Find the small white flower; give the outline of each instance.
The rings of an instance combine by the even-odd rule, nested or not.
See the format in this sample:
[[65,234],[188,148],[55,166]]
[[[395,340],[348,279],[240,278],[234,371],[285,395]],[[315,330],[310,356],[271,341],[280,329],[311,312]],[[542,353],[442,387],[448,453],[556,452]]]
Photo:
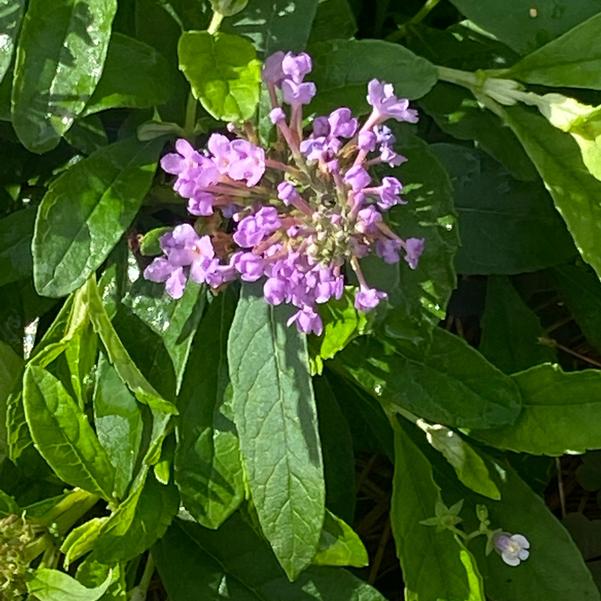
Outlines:
[[495,535],[493,539],[494,548],[499,553],[506,564],[513,567],[517,566],[529,557],[529,553],[530,543],[522,534],[512,534],[502,532]]

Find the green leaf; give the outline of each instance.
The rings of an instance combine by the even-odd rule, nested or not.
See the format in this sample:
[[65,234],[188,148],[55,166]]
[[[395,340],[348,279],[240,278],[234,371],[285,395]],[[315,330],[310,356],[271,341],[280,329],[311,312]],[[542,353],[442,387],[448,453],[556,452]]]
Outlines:
[[352,528],[330,511],[326,511],[323,528],[320,539],[318,550],[313,561],[313,565],[364,567],[368,565],[368,557],[367,552],[361,540]]
[[100,149],[108,144],[108,137],[104,126],[99,116],[95,115],[91,115],[83,118],[78,118],[74,124],[64,137],[68,144],[85,155],[89,155]]
[[548,194],[538,182],[523,182],[514,180],[505,169],[478,150],[453,144],[435,144],[432,148],[450,173],[455,192],[455,205],[459,214],[459,229],[462,243],[456,257],[456,268],[462,274],[512,274],[535,270],[564,262],[574,256],[575,250],[569,234],[553,207]]
[[184,506],[199,523],[210,528],[218,528],[240,504],[244,496],[243,473],[238,439],[233,420],[227,361],[227,337],[235,309],[236,297],[229,288],[212,300],[198,330],[178,401],[181,417],[177,431],[178,443],[174,460],[175,480],[180,492]]
[[111,24],[117,8],[117,0],[89,0],[85,3],[78,0],[59,0],[49,11],[46,0],[30,0],[23,23],[17,49],[14,81],[12,92],[12,119],[15,130],[21,141],[30,151],[41,153],[56,147],[61,137],[70,127],[92,94],[101,75],[111,32]]
[[163,144],[161,139],[142,144],[131,138],[100,149],[85,159],[75,164],[52,183],[39,206],[33,242],[34,276],[36,288],[40,294],[48,296],[63,296],[82,285],[87,279],[104,261],[130,224],[138,211],[153,179],[157,158]]
[[116,332],[106,311],[95,282],[93,278],[88,281],[84,290],[91,320],[95,330],[101,338],[109,360],[116,370],[119,376],[134,394],[139,402],[149,405],[152,409],[169,414],[177,413],[175,406],[160,395],[145,378],[131,358]]
[[[317,403],[319,431],[323,455],[324,471],[326,487],[326,506],[348,522],[352,523],[354,513],[356,488],[355,477],[355,459],[353,449],[353,440],[348,423],[339,405],[332,387],[327,379],[323,376],[312,379]],[[347,402],[343,395],[342,402]]]
[[182,298],[175,301],[165,294],[163,285],[154,284],[140,277],[132,286],[122,301],[136,316],[162,338],[166,350],[173,364],[177,380],[177,387],[181,385],[193,338],[204,310],[206,294],[205,287],[189,282]]
[[115,469],[115,494],[119,499],[123,496],[133,476],[135,467],[141,447],[143,426],[142,415],[139,407],[135,399],[103,354],[101,354],[96,371],[96,382],[93,401],[95,427],[100,443],[104,448]]
[[518,388],[513,381],[488,362],[462,339],[440,328],[435,328],[431,346],[417,353],[410,353],[391,339],[387,345],[373,338],[363,338],[353,342],[333,361],[333,367],[380,401],[387,412],[394,412],[400,409],[409,411],[432,422],[457,427],[476,427],[485,428],[514,422],[520,410],[520,397]]
[[323,333],[319,336],[311,336],[308,340],[311,369],[313,373],[321,374],[323,370],[323,361],[334,357],[336,353],[342,350],[353,338],[364,333],[367,328],[368,320],[365,314],[356,310],[354,306],[354,288],[346,287],[343,295],[339,300],[333,299],[319,308],[323,324]]
[[440,490],[434,481],[431,466],[426,458],[401,427],[397,425],[395,429],[395,466],[391,507],[391,523],[398,556],[400,560],[405,584],[405,598],[409,601],[485,601],[482,581],[472,556],[452,533],[419,523],[435,516],[435,506],[441,502]]
[[[229,596],[237,601],[364,601],[384,601],[382,595],[375,589],[343,569],[322,567],[311,567],[302,573],[295,582],[289,582],[266,543],[238,515],[234,515],[217,531],[205,529],[191,522],[176,521],[168,531],[166,535],[152,550],[162,580],[172,601],[187,601],[198,598],[220,598],[225,590]],[[187,574],[188,578],[182,578],[181,574]]]
[[80,563],[77,569],[76,574],[77,579],[85,585],[89,587],[96,586],[103,582],[108,578],[111,577],[110,585],[104,595],[99,601],[128,601],[128,599],[134,600],[128,596],[128,586],[126,580],[126,568],[124,564],[114,564],[111,566],[95,561],[92,557]]
[[505,3],[501,3],[496,0],[450,0],[471,21],[522,54],[530,52],[562,34],[599,11],[599,6],[597,0],[538,0],[534,4],[529,0],[509,0]]
[[393,84],[397,95],[411,99],[419,98],[427,93],[437,81],[437,72],[432,64],[400,45],[378,40],[331,40],[313,45],[310,50],[313,60],[314,68],[310,78],[316,83],[318,94],[309,107],[319,113],[326,113],[340,106],[347,106],[355,112],[363,113],[367,112],[368,106],[366,99],[368,81],[374,78],[384,80]]
[[233,392],[234,419],[238,430],[242,455],[249,486],[262,529],[289,578],[294,579],[310,563],[316,551],[323,523],[325,488],[316,412],[308,366],[306,339],[293,327],[286,327],[287,308],[269,306],[259,293],[261,287],[244,285],[229,335],[228,356]]
[[67,570],[69,565],[92,550],[102,527],[109,517],[97,517],[90,520],[71,530],[62,543],[59,550],[65,555],[64,565]]
[[97,601],[103,596],[111,583],[111,573],[100,586],[93,588],[87,588],[67,574],[58,570],[46,568],[39,568],[33,573],[33,577],[27,582],[27,589],[30,594],[40,601]]
[[553,268],[550,272],[552,281],[586,338],[597,350],[601,351],[601,283],[595,273],[585,265],[564,265]]
[[242,12],[230,18],[224,20],[223,30],[250,38],[260,55],[264,58],[279,50],[297,52],[304,49],[310,33],[318,2],[317,0],[305,0],[301,3],[290,3],[285,0],[252,0]]
[[353,37],[357,30],[357,24],[351,7],[348,0],[319,0],[308,43],[311,44],[332,39],[349,39]]
[[144,483],[134,489],[102,526],[95,542],[92,557],[102,563],[110,564],[119,561],[129,561],[149,548],[159,539],[163,536],[179,507],[179,496],[174,485],[162,485],[150,474]]
[[16,39],[21,21],[25,5],[25,0],[0,0],[0,31],[2,31],[3,38],[0,47],[0,83],[10,67]]
[[[474,503],[486,503],[492,525],[511,533],[520,533],[526,536],[531,545],[531,553],[525,564],[516,569],[506,565],[496,552],[485,557],[484,552],[477,551],[478,562],[486,587],[487,596],[494,601],[515,601],[519,599],[538,599],[546,601],[564,601],[571,599],[582,601],[600,601],[599,592],[572,538],[547,507],[543,499],[538,496],[511,470],[507,470],[505,482],[501,489],[502,502],[486,502],[479,496],[472,499]],[[474,519],[468,526],[478,528]],[[464,510],[467,522],[468,512]]]
[[14,352],[10,346],[0,340],[0,461],[6,453],[7,449],[8,440],[6,428],[6,415],[9,396],[13,391],[19,380],[23,369],[23,360]]
[[447,172],[428,146],[416,136],[407,135],[402,130],[397,137],[399,151],[408,158],[408,162],[392,172],[404,183],[404,197],[409,201],[407,205],[394,208],[388,213],[389,223],[401,238],[416,237],[425,237],[425,248],[417,269],[413,270],[403,261],[391,266],[375,256],[361,262],[368,281],[372,285],[388,292],[389,302],[393,307],[386,319],[384,329],[387,335],[402,339],[416,346],[428,342],[433,328],[445,317],[447,303],[456,282],[453,260],[459,245],[459,240],[451,184]]
[[3,517],[10,514],[19,514],[19,507],[14,498],[4,492],[0,489],[0,516]]
[[23,401],[26,419],[36,448],[59,477],[67,483],[99,495],[108,500],[113,497],[114,469],[86,417],[66,391],[61,382],[41,367],[30,365],[26,369],[24,378]]
[[[538,180],[538,174],[515,135],[509,128],[505,127],[500,119],[480,104],[471,93],[463,88],[440,81],[419,103],[443,131],[460,140],[474,140],[477,146],[489,154],[506,168],[514,178],[527,181]],[[434,150],[442,145],[433,145]]]
[[32,272],[31,242],[35,217],[35,212],[30,209],[23,209],[0,219],[0,286],[28,277]]
[[102,75],[94,92],[88,101],[83,112],[85,115],[112,108],[146,108],[165,103],[169,98],[173,84],[169,65],[163,56],[152,47],[138,40],[119,33],[114,33],[111,38]]
[[586,370],[569,373],[564,372],[556,365],[546,364],[516,374],[513,378],[520,389],[523,400],[523,409],[515,423],[509,427],[503,427],[482,431],[473,431],[471,435],[497,448],[529,453],[559,456],[565,453],[582,453],[590,449],[601,449],[601,426],[596,418],[601,406],[601,373],[597,370]]
[[556,354],[554,350],[540,343],[539,339],[544,333],[537,315],[527,306],[507,277],[488,277],[485,309],[481,323],[481,334],[479,350],[488,360],[505,373],[512,373],[526,369],[540,363],[556,361]]
[[595,15],[571,29],[561,36],[528,55],[508,70],[502,75],[530,83],[551,86],[601,89],[601,51],[597,42],[601,34],[601,13]]
[[330,389],[334,392],[338,405],[347,421],[351,432],[354,448],[356,454],[364,452],[372,454],[381,454],[386,457],[392,462],[394,457],[393,433],[388,419],[381,406],[376,399],[328,370],[327,377]]
[[440,452],[453,468],[458,478],[465,486],[478,493],[494,500],[500,500],[500,493],[494,481],[486,464],[479,454],[457,433],[439,424],[430,424],[419,418],[415,424],[426,434],[427,442],[435,449]]
[[190,83],[194,95],[211,115],[217,119],[228,121],[243,121],[252,117],[258,105],[261,76],[261,63],[257,58],[253,45],[246,39],[236,35],[219,33],[212,35],[205,31],[189,31],[182,34],[178,46],[179,66]]
[[519,107],[508,107],[504,112],[504,119],[517,135],[540,174],[568,228],[581,255],[595,270],[601,277],[601,258],[598,242],[601,236],[601,182],[593,177],[583,165],[578,146],[569,134],[560,131],[554,127],[544,118]]

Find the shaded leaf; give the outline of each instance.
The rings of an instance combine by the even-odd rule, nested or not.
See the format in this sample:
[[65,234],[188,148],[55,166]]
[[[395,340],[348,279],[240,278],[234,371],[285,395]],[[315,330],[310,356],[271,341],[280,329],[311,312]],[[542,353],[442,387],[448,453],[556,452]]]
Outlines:
[[462,339],[436,327],[433,333],[433,340],[431,346],[418,353],[410,353],[398,344],[383,343],[371,338],[365,338],[352,342],[332,363],[334,369],[351,380],[381,402],[387,412],[393,412],[399,409],[406,410],[423,417],[429,421],[455,427],[477,427],[484,428],[513,423],[520,411],[520,397],[518,388],[513,381],[488,362]]
[[535,270],[563,262],[574,256],[575,250],[569,234],[553,206],[549,196],[539,182],[523,182],[514,180],[501,166],[477,150],[452,144],[435,144],[433,150],[449,171],[455,192],[455,205],[459,215],[459,231],[462,243],[455,258],[458,272],[466,274],[512,274]]
[[597,370],[586,370],[568,373],[564,372],[556,365],[545,364],[537,366],[517,374],[513,378],[520,389],[523,400],[523,408],[515,423],[510,427],[503,427],[482,431],[478,430],[471,433],[474,437],[498,448],[534,454],[559,455],[566,453],[582,453],[590,449],[601,449],[601,426],[596,418],[601,406],[601,373]]
[[183,504],[199,523],[210,528],[218,528],[240,504],[244,495],[244,485],[238,437],[233,421],[227,359],[227,338],[235,308],[235,294],[229,289],[213,299],[199,327],[178,401],[181,417],[177,432],[178,442],[174,461],[175,481],[180,491]]
[[[161,541],[152,549],[161,578],[172,601],[186,601],[198,597],[218,598],[220,591],[227,590],[229,595],[237,601],[290,601],[385,601],[378,591],[343,569],[320,567],[311,567],[304,571],[295,582],[289,582],[268,546],[238,515],[234,515],[217,531],[208,530],[190,522],[176,521]],[[190,574],[190,578],[181,578],[182,573]]]
[[2,81],[10,66],[17,36],[18,34],[25,5],[25,0],[0,0],[0,29],[3,37],[0,46],[0,82]]
[[319,0],[308,43],[311,44],[322,41],[327,41],[331,39],[348,39],[353,37],[357,30],[357,24],[351,7],[348,0]]
[[367,112],[368,106],[366,99],[367,85],[371,79],[376,78],[392,83],[398,96],[414,99],[419,98],[427,93],[437,81],[437,72],[432,64],[400,45],[378,40],[332,40],[314,44],[310,49],[314,66],[311,78],[316,84],[318,93],[311,105],[312,109],[319,113],[326,113],[340,106],[346,106],[355,112],[363,113]]
[[35,213],[32,209],[23,209],[0,219],[0,286],[28,277],[32,271],[31,243]]
[[553,349],[540,343],[539,339],[544,333],[537,315],[527,306],[507,277],[489,277],[487,283],[486,307],[481,322],[481,334],[479,350],[488,360],[505,373],[512,373],[523,370],[538,364],[556,360],[556,354]]
[[598,3],[594,0],[538,0],[535,5],[529,0],[509,0],[505,3],[500,3],[496,0],[450,0],[467,18],[522,54],[529,52],[562,34],[599,11]]

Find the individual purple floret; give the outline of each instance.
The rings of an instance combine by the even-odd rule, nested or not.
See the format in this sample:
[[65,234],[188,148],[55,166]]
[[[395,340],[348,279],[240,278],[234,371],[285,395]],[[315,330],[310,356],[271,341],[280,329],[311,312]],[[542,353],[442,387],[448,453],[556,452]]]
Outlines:
[[320,335],[324,328],[318,305],[343,297],[346,268],[353,269],[359,283],[354,302],[356,310],[369,312],[387,299],[386,293],[369,285],[361,268],[361,259],[375,252],[385,263],[397,263],[402,259],[414,270],[424,249],[424,238],[401,238],[387,225],[385,215],[393,207],[404,204],[402,183],[392,175],[377,177],[370,168],[375,165],[399,166],[407,159],[396,152],[393,131],[383,123],[389,119],[414,123],[418,117],[407,100],[396,96],[391,84],[372,79],[366,97],[373,110],[362,125],[347,107],[336,108],[329,115],[314,117],[308,134],[303,129],[303,107],[316,96],[316,84],[306,80],[312,69],[311,57],[305,53],[277,52],[266,59],[262,74],[272,106],[268,117],[278,132],[273,152],[256,144],[257,135],[251,124],[229,124],[226,134],[214,133],[209,136],[205,151],[196,150],[187,140],[178,140],[173,151],[160,161],[165,172],[175,176],[174,190],[187,201],[188,213],[198,218],[197,228],[183,223],[161,238],[162,255],[154,260],[143,273],[148,280],[164,283],[167,293],[176,299],[182,297],[188,279],[217,288],[234,279],[261,283],[266,303],[292,306],[289,325],[294,324],[300,332]]

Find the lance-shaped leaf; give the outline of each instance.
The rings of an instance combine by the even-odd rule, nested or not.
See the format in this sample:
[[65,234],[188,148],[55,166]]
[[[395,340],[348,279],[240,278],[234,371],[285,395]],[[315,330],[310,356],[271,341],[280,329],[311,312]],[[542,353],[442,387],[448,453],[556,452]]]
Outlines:
[[250,41],[237,35],[222,33],[212,35],[205,31],[189,31],[182,34],[178,46],[179,66],[190,83],[194,95],[211,115],[217,119],[228,121],[243,121],[253,116],[259,100],[260,71],[261,67],[260,61],[256,58],[256,52]]
[[99,293],[95,280],[91,278],[86,285],[83,291],[89,311],[90,319],[103,344],[110,362],[115,368],[120,377],[140,402],[148,405],[154,410],[168,414],[177,413],[175,406],[160,395],[146,379],[132,359],[115,331]]
[[315,403],[309,371],[305,337],[286,325],[287,308],[269,306],[259,293],[260,287],[247,285],[243,288],[229,336],[228,355],[233,394],[234,418],[239,433],[241,449],[249,486],[262,529],[289,578],[294,579],[310,563],[316,551],[323,525],[325,489]]
[[400,425],[395,426],[395,467],[391,505],[391,523],[398,556],[402,567],[407,601],[485,601],[482,581],[472,555],[451,532],[420,523],[433,518],[437,507],[441,504],[440,489],[433,480],[432,467],[425,456]]
[[323,528],[320,540],[319,548],[313,561],[313,565],[364,567],[368,565],[368,557],[367,552],[360,538],[353,529],[337,516],[326,510]]
[[491,364],[462,339],[436,327],[431,346],[414,353],[397,344],[384,343],[374,338],[363,338],[353,342],[331,364],[336,371],[349,378],[381,402],[388,411],[393,412],[398,408],[409,411],[433,422],[458,427],[476,427],[485,428],[514,422],[520,410],[520,393],[515,383]]
[[[219,598],[224,590],[233,600],[242,601],[384,601],[384,597],[374,588],[345,570],[325,567],[310,567],[294,582],[289,582],[266,543],[238,515],[234,515],[217,531],[205,529],[194,523],[177,520],[152,551],[162,580],[172,601],[186,601],[197,598]],[[189,578],[182,578],[181,574],[188,574]]]
[[18,136],[24,145],[33,152],[45,152],[55,147],[81,111],[92,94],[101,75],[111,33],[111,24],[117,8],[117,0],[59,0],[50,5],[44,0],[30,0],[24,19],[17,49],[14,80],[12,92],[12,121]]
[[601,36],[601,13],[595,15],[571,29],[563,35],[528,55],[503,74],[504,77],[516,78],[529,83],[553,86],[601,89],[601,50],[598,41]]
[[162,143],[161,139],[141,144],[134,137],[102,148],[70,168],[52,183],[38,209],[33,245],[34,267],[34,278],[37,291],[44,296],[63,296],[82,285],[87,279],[104,261],[135,217],[151,184]]
[[601,424],[597,418],[601,405],[601,373],[597,370],[586,370],[568,373],[564,372],[556,365],[544,364],[512,376],[520,389],[523,401],[523,409],[515,423],[510,427],[505,427],[475,431],[470,433],[480,440],[498,448],[534,454],[555,455],[559,456],[565,453],[581,453],[593,449],[601,449]]
[[509,107],[503,111],[505,120],[519,138],[542,178],[567,226],[583,259],[590,264],[601,278],[601,254],[598,249],[601,236],[601,182],[591,175],[583,164],[578,145],[569,134],[562,132],[554,127],[544,118],[519,107]]
[[68,483],[108,499],[112,499],[113,493],[114,469],[88,421],[85,415],[66,391],[62,383],[41,367],[31,365],[25,371],[24,380],[23,401],[25,414],[34,444],[40,453],[58,476]]
[[153,475],[149,474],[146,479],[138,484],[110,517],[102,525],[94,544],[92,557],[102,563],[109,564],[132,559],[146,550],[162,537],[177,511],[179,504],[179,496],[174,485],[161,485]]
[[177,431],[178,443],[174,461],[175,481],[180,491],[183,504],[199,523],[210,528],[218,528],[229,515],[238,507],[244,496],[244,485],[238,438],[233,420],[227,360],[227,338],[235,308],[235,294],[229,288],[214,299],[202,320],[198,330],[178,401],[181,417]]

